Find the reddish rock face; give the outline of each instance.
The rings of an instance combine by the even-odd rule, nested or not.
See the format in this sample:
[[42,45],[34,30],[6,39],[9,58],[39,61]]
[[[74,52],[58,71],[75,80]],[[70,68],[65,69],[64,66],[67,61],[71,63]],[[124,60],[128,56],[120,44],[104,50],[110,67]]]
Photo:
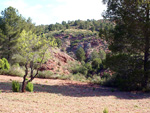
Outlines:
[[60,60],[61,62],[66,63],[68,62],[66,61],[74,61],[74,59],[69,56],[68,55],[61,52],[62,53],[55,53],[54,51],[54,56]]
[[69,63],[67,62],[72,61],[76,61],[74,59],[65,53],[60,51],[61,50],[57,50],[57,52],[52,50],[51,53],[52,57],[53,55],[52,59],[50,59],[47,61],[46,61],[45,65],[44,63],[40,69],[40,71],[50,70],[51,71],[54,73],[60,74],[64,74],[67,75],[71,73],[67,70],[67,68],[69,65]]

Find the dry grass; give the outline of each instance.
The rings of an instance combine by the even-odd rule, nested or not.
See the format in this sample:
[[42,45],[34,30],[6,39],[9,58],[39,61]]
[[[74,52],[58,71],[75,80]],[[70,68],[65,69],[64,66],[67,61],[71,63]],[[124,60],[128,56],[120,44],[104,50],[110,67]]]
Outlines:
[[5,76],[1,75],[0,76],[0,90],[2,91],[0,94],[0,112],[5,113],[13,113],[11,112],[20,113],[73,113],[102,113],[104,109],[104,108],[108,108],[109,112],[110,113],[150,113],[150,94],[139,93],[131,92],[122,92],[115,90],[112,93],[112,89],[95,85],[91,85],[87,83],[84,83],[66,80],[41,79],[38,79],[38,78],[33,81],[35,88],[33,93],[13,93],[11,90],[11,81],[14,80],[22,81],[22,78],[18,77]]

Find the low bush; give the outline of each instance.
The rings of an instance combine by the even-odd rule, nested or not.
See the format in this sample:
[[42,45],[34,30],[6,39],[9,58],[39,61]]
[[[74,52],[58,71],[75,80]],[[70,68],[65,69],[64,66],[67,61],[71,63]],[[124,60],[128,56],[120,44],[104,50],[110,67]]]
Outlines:
[[20,83],[17,81],[12,81],[12,91],[15,92],[19,92],[20,90]]
[[103,113],[108,113],[108,109],[106,107],[103,111]]
[[107,79],[111,77],[112,76],[108,73],[104,72],[104,73],[102,77],[102,78],[106,78]]
[[55,74],[53,72],[49,71],[39,71],[38,75],[36,76],[39,78],[53,78],[51,77]]
[[1,59],[0,60],[0,69],[3,70],[9,70],[10,66],[10,65],[7,60],[8,59],[3,58]]
[[120,90],[127,91],[142,90],[142,84],[141,86],[142,81],[142,77],[140,76],[142,76],[142,72],[141,72],[137,70],[136,72],[132,71],[134,72],[122,75],[120,74],[115,74],[110,77],[107,79],[105,79],[105,81],[103,83],[104,86],[112,87],[116,87],[120,89]]
[[79,73],[75,74],[74,74],[70,76],[70,80],[74,80],[84,82],[87,80],[85,76]]
[[19,76],[22,77],[24,74],[25,73],[23,68],[18,65],[12,65],[14,66],[10,66],[9,70],[0,70],[0,74],[5,75]]
[[92,63],[92,67],[95,69],[99,69],[101,64],[102,64],[102,62],[100,58],[97,58],[93,59]]
[[90,82],[97,84],[99,84],[101,81],[101,77],[95,74],[95,75],[92,76]]
[[26,86],[26,90],[30,92],[33,92],[33,87],[34,89],[33,83],[29,82]]

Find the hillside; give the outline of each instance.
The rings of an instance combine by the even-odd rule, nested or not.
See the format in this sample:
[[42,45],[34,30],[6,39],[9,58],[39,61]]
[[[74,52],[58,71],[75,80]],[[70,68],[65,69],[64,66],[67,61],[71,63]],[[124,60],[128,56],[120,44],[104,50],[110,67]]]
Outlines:
[[98,51],[102,49],[103,50],[107,53],[109,52],[108,47],[108,46],[107,42],[102,39],[98,36],[98,32],[93,32],[89,30],[72,29],[68,29],[64,31],[54,31],[46,34],[46,37],[48,37],[52,36],[56,38],[57,39],[61,39],[61,44],[60,49],[65,52],[69,54],[71,56],[75,58],[75,54],[76,50],[80,47],[84,48],[84,49],[86,53],[86,57],[89,58],[91,53],[95,50],[98,52]]
[[58,48],[52,49],[50,49],[51,56],[49,60],[44,64],[43,65],[40,70],[43,71],[48,70],[55,74],[67,75],[73,72],[70,69],[71,66],[72,68],[73,64],[78,64],[78,62],[76,56],[76,51],[81,47],[84,49],[85,53],[86,61],[91,60],[92,55],[96,50],[97,54],[100,50],[102,50],[106,53],[111,52],[108,50],[108,46],[107,42],[100,38],[99,39],[98,32],[93,32],[90,30],[72,29],[65,29],[67,30],[53,31],[45,34],[45,35],[48,39],[51,37],[55,38],[57,43],[58,43]]
[[[55,38],[57,45],[59,51],[60,48],[59,55],[64,57],[67,55],[74,59],[72,62],[77,62],[76,52],[80,47],[83,48],[83,49],[85,53],[85,62],[91,64],[93,59],[96,58],[100,58],[98,54],[102,51],[102,55],[99,55],[104,57],[100,59],[103,60],[105,57],[107,55],[105,54],[110,52],[108,48],[108,46],[107,42],[100,37],[99,36],[99,30],[102,29],[106,31],[112,29],[115,25],[115,23],[108,20],[101,19],[103,20],[89,20],[85,21],[81,20],[70,21],[66,22],[64,20],[61,24],[59,23],[47,25],[36,26],[36,30],[43,35],[48,39],[50,40]],[[57,60],[62,60],[60,57],[60,59],[57,56],[55,60],[55,55],[54,54],[52,58],[51,56],[51,60],[47,61],[46,65],[41,68],[43,68],[42,71],[45,70],[49,70],[56,74],[67,74],[72,73],[73,70],[68,69],[67,65],[65,65],[66,69],[63,69],[60,65],[56,65]],[[91,70],[90,74],[97,74],[100,72],[92,72]],[[47,68],[45,67],[51,67],[51,69]],[[71,68],[72,68],[72,65],[69,64]],[[52,63],[51,64],[51,65],[48,64]],[[55,61],[56,59],[56,63]]]
[[44,71],[46,70],[50,71],[54,74],[57,74],[66,75],[70,74],[69,69],[70,63],[72,62],[77,63],[77,61],[65,53],[61,51],[59,50],[61,49],[56,48],[54,49],[50,49],[49,51],[51,54],[50,59],[45,63],[44,63],[40,69],[40,71]]

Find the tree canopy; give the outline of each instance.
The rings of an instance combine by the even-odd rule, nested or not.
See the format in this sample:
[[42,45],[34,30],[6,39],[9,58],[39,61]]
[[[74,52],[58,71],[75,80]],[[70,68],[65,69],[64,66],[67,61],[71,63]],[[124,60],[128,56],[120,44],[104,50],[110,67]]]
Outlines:
[[10,60],[12,55],[15,49],[15,45],[17,44],[17,40],[19,37],[19,36],[23,29],[23,26],[21,26],[22,18],[20,14],[19,16],[18,10],[12,7],[10,7],[6,8],[4,11],[3,10],[1,14],[2,14],[0,22],[0,38],[1,50],[0,48],[1,54],[2,56],[0,57],[4,57],[8,59],[9,62]]
[[[122,54],[126,54],[126,56],[130,57],[133,59],[135,59],[135,63],[140,61],[141,66],[138,66],[138,62],[136,68],[137,69],[135,69],[132,67],[125,71],[129,71],[129,73],[131,69],[143,71],[143,75],[142,73],[141,76],[143,80],[136,84],[140,84],[139,88],[140,87],[147,87],[150,77],[150,60],[149,62],[150,56],[150,4],[148,1],[148,0],[145,1],[141,0],[129,0],[131,1],[125,0],[103,0],[104,3],[107,4],[107,9],[104,14],[104,17],[107,18],[111,19],[111,20],[116,22],[116,24],[115,28],[112,32],[112,35],[109,35],[105,36],[110,45],[109,48],[112,50],[113,54],[117,55]],[[121,66],[117,64],[116,64],[116,66]]]

